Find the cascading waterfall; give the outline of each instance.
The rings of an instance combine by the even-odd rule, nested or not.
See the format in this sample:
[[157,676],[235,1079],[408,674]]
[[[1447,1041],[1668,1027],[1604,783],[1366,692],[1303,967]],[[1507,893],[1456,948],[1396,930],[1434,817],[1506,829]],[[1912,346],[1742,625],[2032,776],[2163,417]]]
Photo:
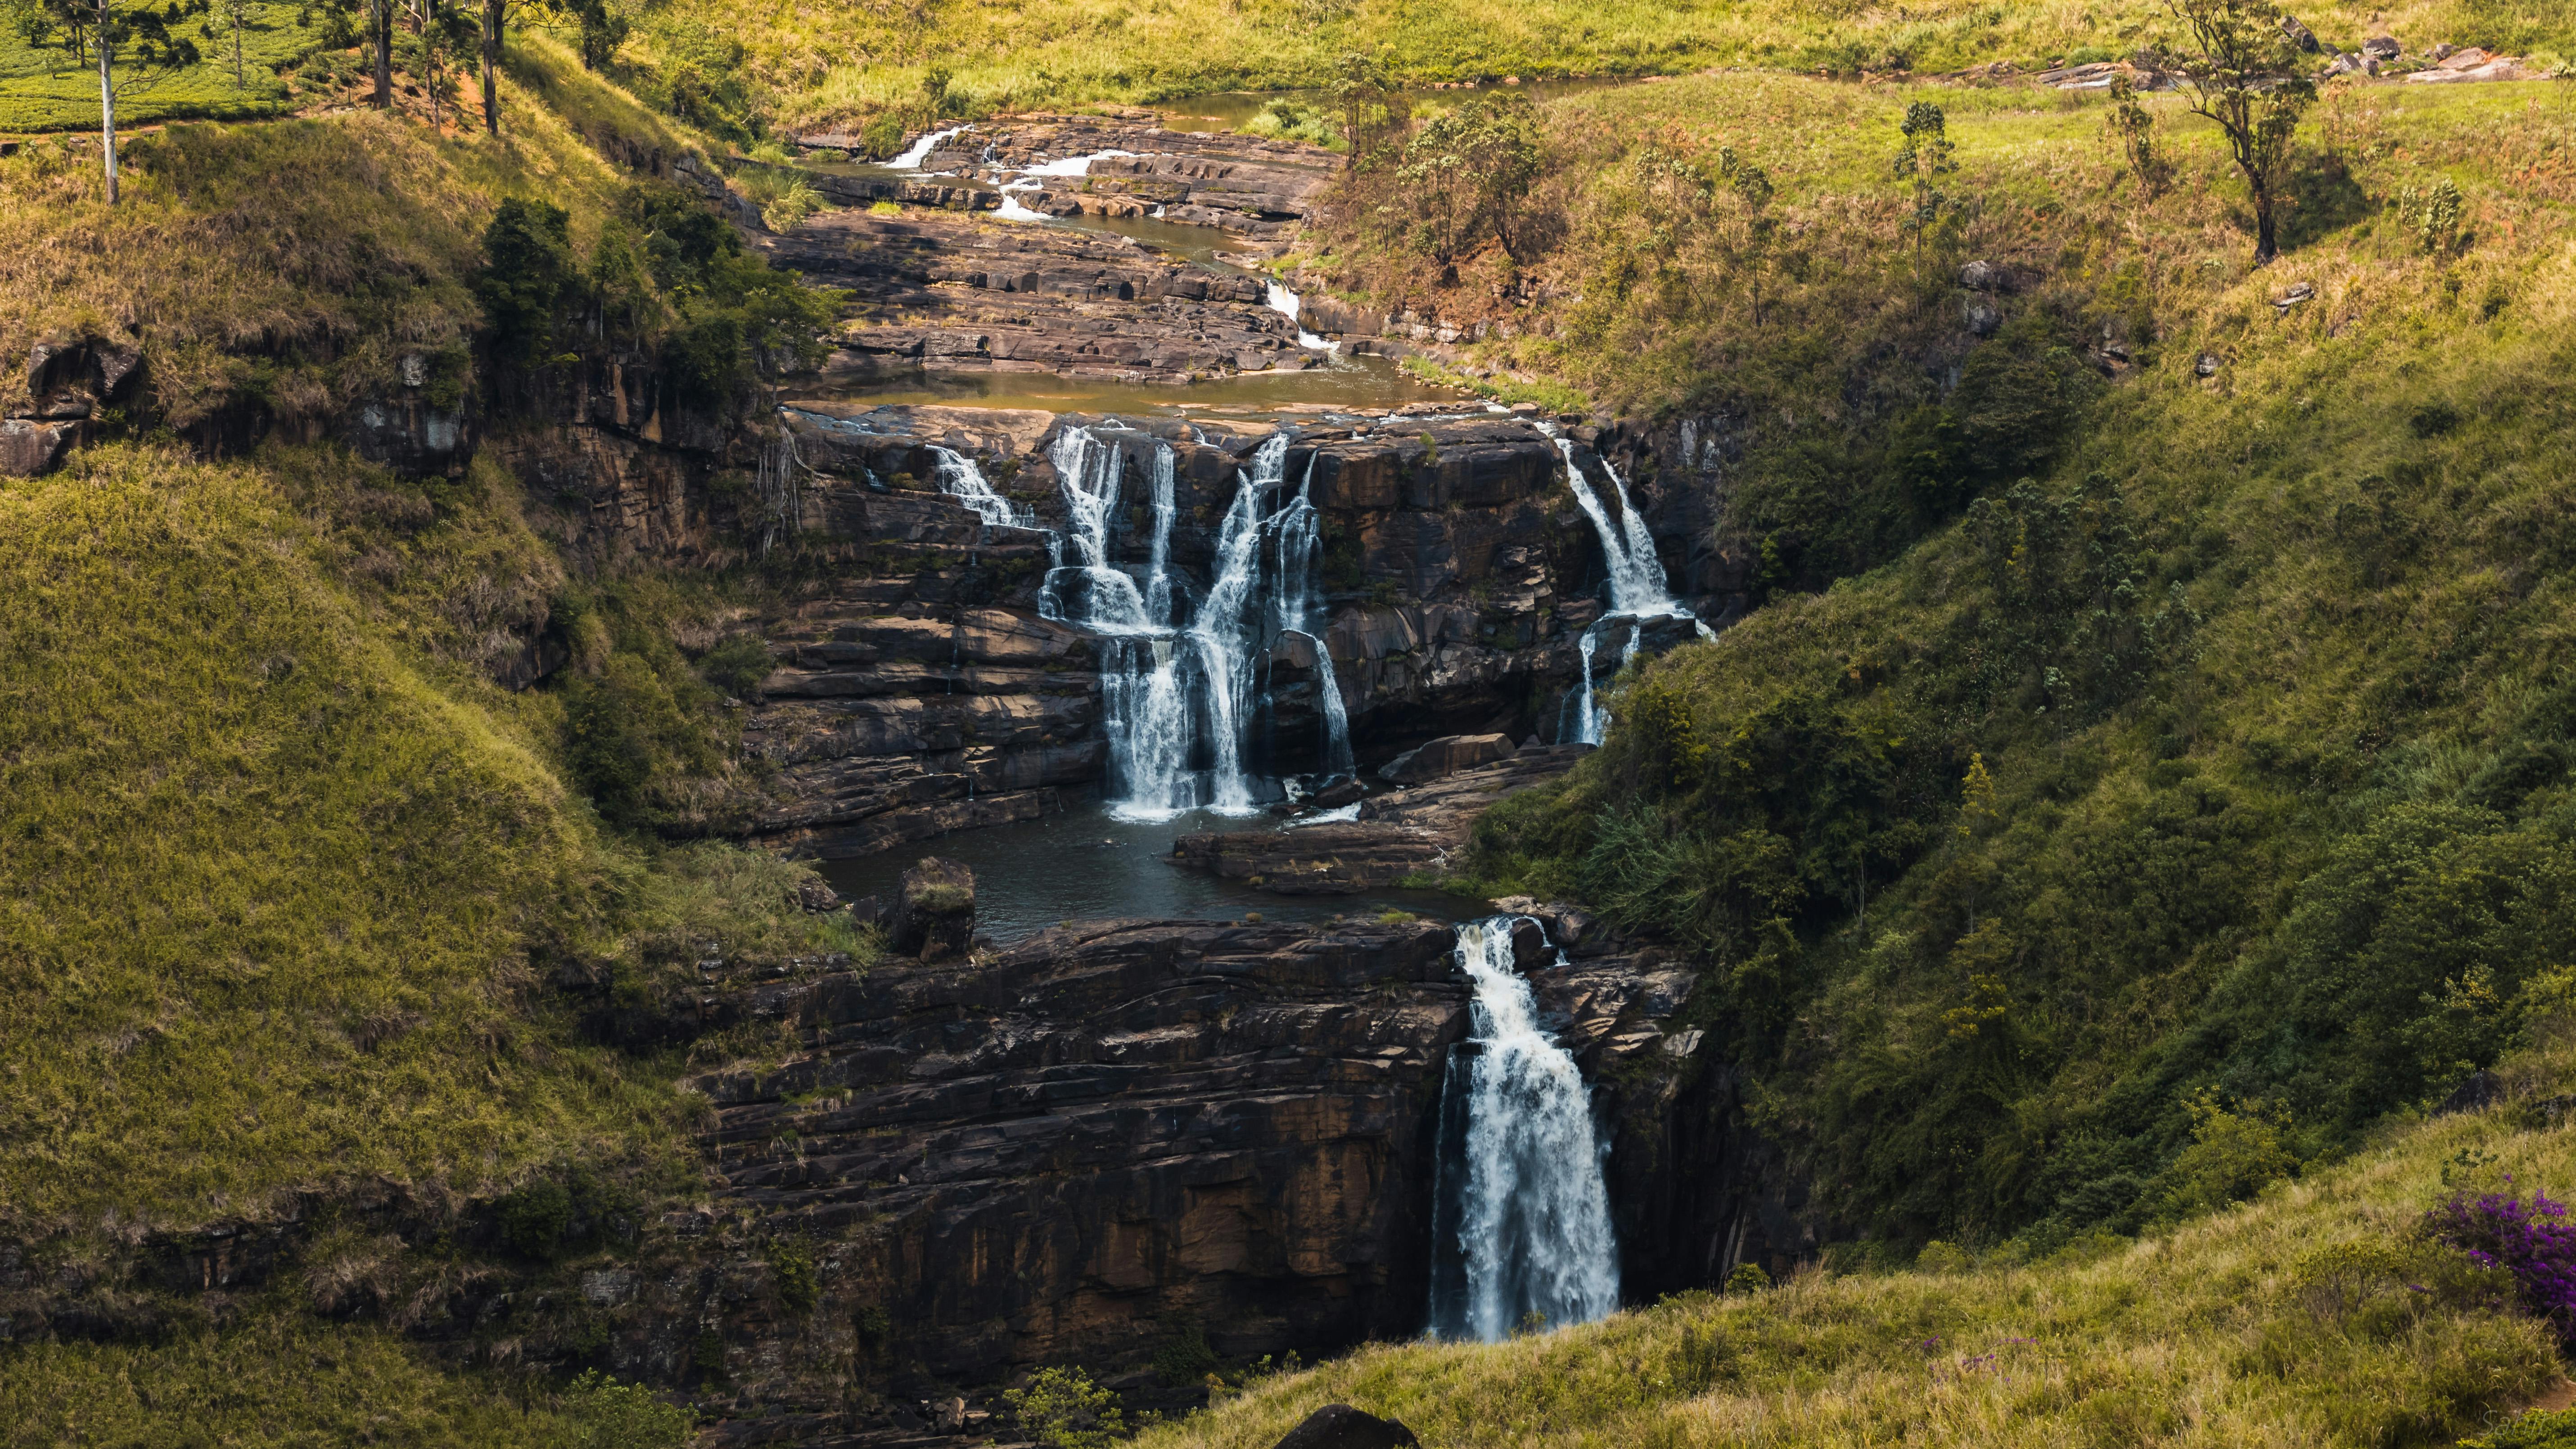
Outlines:
[[1268,308],[1281,313],[1297,324],[1296,339],[1299,345],[1310,350],[1337,351],[1336,345],[1305,329],[1301,322],[1302,300],[1298,293],[1274,278],[1266,280],[1265,303]]
[[[1268,508],[1283,484],[1290,434],[1267,437],[1238,476],[1238,492],[1219,529],[1212,582],[1184,628],[1177,625],[1180,584],[1170,567],[1170,536],[1176,520],[1175,455],[1158,441],[1144,464],[1153,517],[1141,582],[1110,555],[1126,461],[1121,445],[1079,426],[1064,428],[1049,451],[1067,504],[1068,528],[1050,539],[1051,568],[1041,590],[1041,612],[1103,633],[1102,690],[1113,777],[1112,813],[1127,819],[1162,820],[1196,807],[1243,815],[1257,811],[1256,783],[1245,768],[1245,742],[1255,713],[1252,683],[1257,659],[1283,629],[1279,600],[1261,598],[1264,534],[1285,519],[1313,511],[1301,492],[1297,504],[1275,513]],[[1277,593],[1295,595],[1294,620],[1302,627],[1312,588],[1310,536],[1294,575],[1282,574]],[[1329,736],[1347,762],[1347,727],[1327,660],[1322,668]]]
[[1249,814],[1257,807],[1242,767],[1242,740],[1250,715],[1251,678],[1261,622],[1250,603],[1258,575],[1262,496],[1283,482],[1288,435],[1279,431],[1257,448],[1248,471],[1238,472],[1238,493],[1219,530],[1214,580],[1188,634],[1200,653],[1209,682],[1210,806],[1225,814]]
[[1315,456],[1311,454],[1295,498],[1279,513],[1276,524],[1277,588],[1272,600],[1274,634],[1296,633],[1313,642],[1317,657],[1317,692],[1325,732],[1324,763],[1327,774],[1349,774],[1356,768],[1349,738],[1346,709],[1328,647],[1312,623],[1317,607],[1316,568],[1321,516],[1310,499]]
[[969,129],[965,124],[925,134],[905,151],[886,163],[888,169],[905,170],[918,170],[940,143]]
[[1619,1307],[1619,1276],[1599,1139],[1584,1084],[1572,1056],[1540,1028],[1534,994],[1514,966],[1513,931],[1518,917],[1498,916],[1458,926],[1456,959],[1473,989],[1468,1040],[1452,1050],[1443,1089],[1433,1229],[1434,1261],[1429,1329],[1436,1336],[1494,1342],[1532,1321],[1553,1327],[1595,1321]]
[[1028,522],[1024,514],[992,487],[971,458],[942,446],[932,445],[930,449],[935,459],[936,479],[943,491],[976,512],[987,526],[1027,527]]
[[1603,457],[1603,466],[1620,504],[1620,520],[1614,524],[1576,459],[1574,441],[1551,424],[1541,422],[1536,425],[1554,442],[1564,461],[1569,484],[1581,509],[1595,528],[1608,563],[1609,613],[1641,617],[1691,617],[1669,594],[1667,579],[1650,535],[1615,468]]
[[[1691,620],[1700,638],[1714,639],[1714,631],[1671,597],[1667,578],[1650,533],[1621,476],[1606,455],[1599,460],[1619,504],[1619,518],[1614,522],[1577,460],[1574,441],[1549,422],[1539,421],[1535,426],[1554,442],[1563,460],[1569,485],[1580,507],[1594,528],[1608,565],[1609,610],[1579,641],[1583,678],[1579,703],[1575,706],[1576,742],[1598,744],[1606,732],[1610,716],[1593,703],[1593,662],[1596,635],[1620,615],[1635,621],[1661,617]],[[1620,661],[1623,669],[1637,648],[1642,626],[1635,626]]]

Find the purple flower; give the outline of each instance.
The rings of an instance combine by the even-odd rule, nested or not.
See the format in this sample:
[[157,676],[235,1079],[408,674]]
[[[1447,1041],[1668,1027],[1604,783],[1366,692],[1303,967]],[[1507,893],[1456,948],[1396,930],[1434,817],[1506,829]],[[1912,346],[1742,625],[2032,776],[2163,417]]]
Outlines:
[[2465,1251],[2479,1265],[2504,1268],[2515,1282],[2517,1297],[2529,1311],[2551,1322],[2564,1342],[2576,1347],[2576,1225],[2567,1222],[2568,1207],[2535,1190],[2527,1204],[2515,1193],[2491,1193],[2472,1199],[2463,1194],[2432,1210],[2427,1219],[2435,1236]]

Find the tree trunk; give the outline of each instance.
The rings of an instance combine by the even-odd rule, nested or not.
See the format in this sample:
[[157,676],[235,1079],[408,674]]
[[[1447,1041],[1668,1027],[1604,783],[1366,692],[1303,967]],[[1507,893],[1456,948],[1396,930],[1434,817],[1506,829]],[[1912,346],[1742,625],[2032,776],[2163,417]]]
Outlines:
[[390,51],[392,32],[392,0],[372,0],[372,26],[375,52],[374,67],[374,102],[379,108],[390,109],[392,102]]
[[105,184],[108,203],[112,206],[119,201],[119,181],[116,145],[112,65],[110,44],[111,0],[98,0],[97,50],[101,93],[102,136]]
[[2257,266],[2267,266],[2277,257],[2276,222],[2274,202],[2266,187],[2258,182],[2252,187],[2252,199],[2256,214],[2257,238],[2254,261]]
[[496,138],[499,134],[496,77],[501,52],[504,17],[504,0],[484,0],[482,36],[482,90],[484,115],[488,132]]

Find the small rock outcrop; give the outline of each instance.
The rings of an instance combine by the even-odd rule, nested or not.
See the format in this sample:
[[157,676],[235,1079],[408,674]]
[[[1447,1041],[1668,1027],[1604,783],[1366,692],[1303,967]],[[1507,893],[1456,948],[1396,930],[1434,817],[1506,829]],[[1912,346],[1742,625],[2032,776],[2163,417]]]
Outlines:
[[1509,757],[1514,751],[1509,736],[1501,733],[1438,737],[1400,755],[1379,770],[1380,777],[1399,784],[1421,784]]
[[1331,1404],[1318,1409],[1277,1442],[1273,1449],[1420,1449],[1417,1437],[1398,1420],[1382,1419],[1346,1404]]
[[1372,797],[1362,803],[1359,820],[1265,830],[1190,833],[1176,838],[1171,863],[1289,896],[1350,895],[1397,885],[1407,877],[1444,870],[1465,843],[1476,816],[1501,797],[1569,770],[1592,746],[1529,746],[1505,758],[1458,772],[1429,783]]
[[958,862],[926,857],[901,877],[889,938],[889,948],[897,954],[917,957],[926,964],[968,956],[973,948],[975,878],[971,869]]

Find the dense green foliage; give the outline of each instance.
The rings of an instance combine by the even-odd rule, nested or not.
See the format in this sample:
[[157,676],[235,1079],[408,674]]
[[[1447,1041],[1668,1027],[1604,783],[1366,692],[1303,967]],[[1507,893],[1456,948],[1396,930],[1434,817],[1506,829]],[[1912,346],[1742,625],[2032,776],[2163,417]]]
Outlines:
[[781,359],[815,362],[822,352],[818,334],[831,321],[841,295],[833,289],[803,286],[794,274],[776,270],[746,248],[739,232],[692,194],[656,183],[631,186],[602,227],[587,268],[574,251],[567,212],[540,201],[504,199],[484,233],[485,265],[476,283],[497,356],[524,373],[582,360],[574,342],[613,353],[656,356],[681,403],[712,412],[731,408]]
[[[1485,875],[1585,898],[1621,922],[1691,943],[1723,968],[1712,1020],[1759,1075],[1768,1125],[1803,1151],[1836,1211],[1898,1241],[1951,1233],[2052,1243],[2101,1226],[2124,1232],[2240,1194],[2274,1171],[2344,1151],[2384,1115],[2434,1100],[2497,1053],[2549,971],[2576,956],[2570,686],[2559,556],[2574,546],[2556,461],[2568,447],[2566,201],[2555,180],[2504,179],[2510,158],[2563,143],[2564,118],[2481,108],[2497,206],[2512,205],[2517,239],[2483,259],[2486,284],[2360,223],[2312,243],[2299,273],[2350,297],[2329,316],[2271,307],[2272,278],[2213,286],[2184,265],[2103,245],[2084,254],[2109,296],[2035,294],[2013,328],[1973,349],[1949,397],[1898,417],[1899,467],[1852,470],[1805,514],[1879,508],[1932,535],[1888,566],[1764,608],[1713,644],[1686,647],[1623,685],[1610,744],[1558,795],[1498,809],[1479,836]],[[2107,387],[2055,356],[2050,308],[2095,317],[2152,315],[2149,360]],[[1737,526],[1780,516],[1779,470],[1754,458]],[[2437,108],[2413,138],[2419,158],[2468,141]]]

